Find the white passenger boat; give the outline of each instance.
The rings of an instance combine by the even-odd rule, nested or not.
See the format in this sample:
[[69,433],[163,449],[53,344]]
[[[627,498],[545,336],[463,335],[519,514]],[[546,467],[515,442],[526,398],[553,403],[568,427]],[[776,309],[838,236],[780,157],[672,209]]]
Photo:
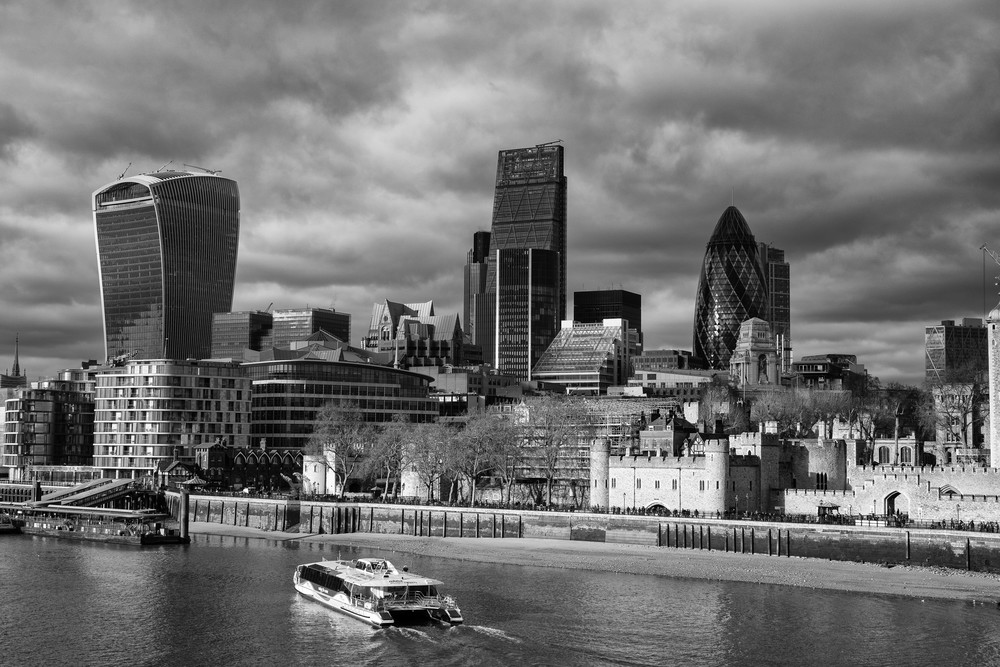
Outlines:
[[388,560],[373,558],[362,558],[354,560],[321,561],[297,566],[293,579],[296,590],[307,597],[348,615],[380,627],[422,620],[433,619],[455,625],[463,623],[461,611],[452,597],[439,594],[438,589],[442,582],[408,572],[406,567],[401,572]]

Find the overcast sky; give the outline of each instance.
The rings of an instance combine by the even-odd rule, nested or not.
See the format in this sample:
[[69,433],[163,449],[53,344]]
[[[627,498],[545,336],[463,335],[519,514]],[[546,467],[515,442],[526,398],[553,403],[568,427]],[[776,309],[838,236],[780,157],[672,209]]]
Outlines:
[[498,150],[563,140],[568,181],[568,291],[620,287],[642,294],[646,347],[691,349],[694,297],[705,246],[718,218],[733,199],[758,239],[785,250],[791,267],[793,355],[849,353],[882,379],[918,383],[922,380],[924,327],[944,319],[979,317],[996,303],[996,262],[984,263],[983,243],[1000,252],[1000,1],[599,2],[5,2],[0,8],[0,368],[9,369],[19,331],[21,365],[32,380],[104,355],[91,193],[120,175],[195,164],[236,180],[241,190],[241,235],[233,310],[317,306],[351,313],[354,342],[364,333],[375,301],[434,301],[438,314],[462,311],[462,270],[474,231],[489,229]]

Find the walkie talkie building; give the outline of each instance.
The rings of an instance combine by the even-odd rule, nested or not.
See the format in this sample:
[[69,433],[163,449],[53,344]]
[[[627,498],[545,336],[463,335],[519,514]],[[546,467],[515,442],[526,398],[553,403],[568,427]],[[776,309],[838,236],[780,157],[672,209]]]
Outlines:
[[95,191],[92,198],[104,320],[106,358],[169,359],[207,358],[211,355],[212,313],[231,311],[233,296],[239,232],[239,193],[236,181],[210,173],[164,171],[122,178]]
[[722,214],[708,243],[696,295],[693,344],[694,355],[704,360],[708,368],[726,370],[739,335],[741,323],[754,317],[768,320],[768,294],[759,256],[759,249],[746,220],[736,207],[730,206]]

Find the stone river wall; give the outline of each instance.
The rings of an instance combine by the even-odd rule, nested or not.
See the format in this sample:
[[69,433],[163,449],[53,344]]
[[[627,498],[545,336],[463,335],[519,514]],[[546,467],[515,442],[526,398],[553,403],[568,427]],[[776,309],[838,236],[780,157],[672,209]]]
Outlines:
[[[781,523],[566,512],[550,512],[364,503],[344,503],[190,495],[189,521],[309,534],[378,533],[449,538],[477,538],[500,539],[531,538],[637,544],[671,548],[743,552],[775,557],[797,556],[833,560],[936,566],[1000,573],[1000,534],[942,530],[913,530],[887,527]],[[179,494],[168,492],[168,501],[175,517],[179,509]]]

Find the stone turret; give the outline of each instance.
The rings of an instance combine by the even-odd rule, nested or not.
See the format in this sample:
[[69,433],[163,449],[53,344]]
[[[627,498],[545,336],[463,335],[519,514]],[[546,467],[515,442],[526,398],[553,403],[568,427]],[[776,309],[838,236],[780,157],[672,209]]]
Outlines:
[[989,314],[987,318],[988,338],[989,399],[990,405],[989,429],[990,445],[990,466],[994,468],[1000,466],[1000,306],[996,306]]
[[590,453],[590,504],[596,507],[609,508],[609,491],[608,487],[610,452],[610,441],[598,438],[591,444]]
[[730,447],[728,438],[709,438],[704,441],[705,471],[704,478],[706,487],[704,493],[702,505],[706,513],[727,512],[727,493],[729,485],[729,467]]

